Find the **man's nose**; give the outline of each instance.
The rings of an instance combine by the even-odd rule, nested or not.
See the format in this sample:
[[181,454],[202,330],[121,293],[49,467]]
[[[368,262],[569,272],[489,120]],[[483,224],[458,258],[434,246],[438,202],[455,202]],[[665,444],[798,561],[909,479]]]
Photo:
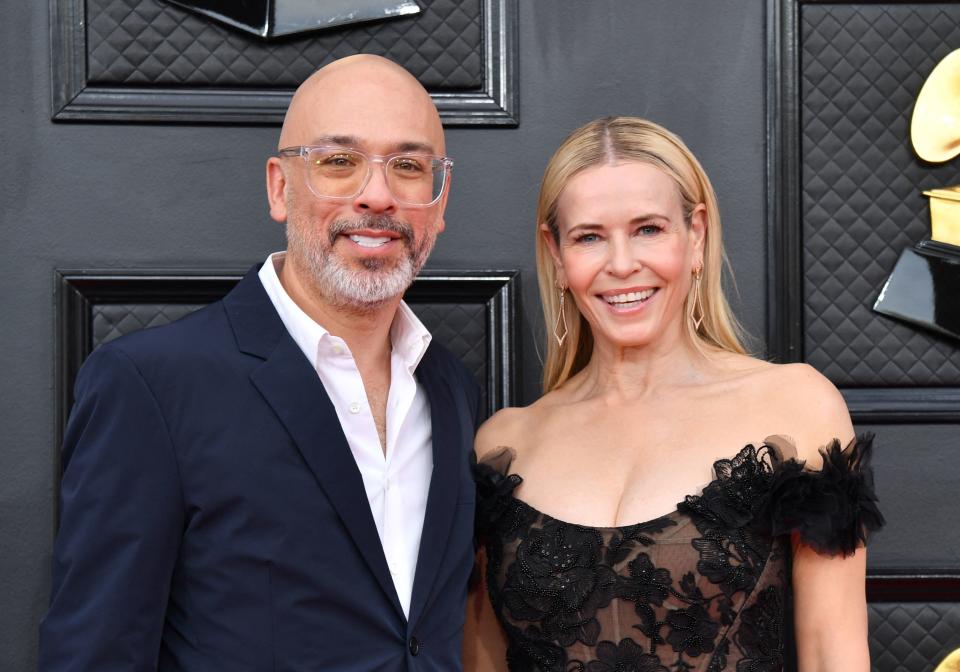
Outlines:
[[365,186],[358,196],[354,199],[353,208],[359,212],[385,213],[390,214],[394,212],[397,206],[396,201],[386,182],[385,176],[382,164],[373,164],[371,168],[371,173]]

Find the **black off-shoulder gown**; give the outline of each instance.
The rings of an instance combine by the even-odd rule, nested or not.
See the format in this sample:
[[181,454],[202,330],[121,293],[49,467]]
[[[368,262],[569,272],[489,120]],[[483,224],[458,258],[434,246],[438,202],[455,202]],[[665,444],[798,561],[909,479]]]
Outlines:
[[871,435],[856,438],[843,450],[837,440],[821,450],[823,468],[814,471],[786,454],[795,453],[787,443],[770,439],[758,448],[748,444],[733,458],[714,462],[715,479],[698,494],[686,497],[670,515],[623,527],[599,528],[561,522],[533,508],[513,495],[522,478],[509,472],[513,451],[500,449],[474,467],[478,485],[477,530],[487,556],[487,584],[494,611],[508,638],[508,668],[513,672],[775,672],[783,669],[786,612],[790,593],[789,556],[793,534],[823,554],[849,554],[866,541],[867,535],[882,526],[868,463],[872,447]]

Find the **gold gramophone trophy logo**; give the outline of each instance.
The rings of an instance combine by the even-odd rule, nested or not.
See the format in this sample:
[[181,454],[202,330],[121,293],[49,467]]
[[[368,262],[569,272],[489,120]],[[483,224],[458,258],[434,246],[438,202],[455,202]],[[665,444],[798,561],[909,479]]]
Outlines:
[[[960,154],[960,49],[952,52],[937,65],[924,84],[918,97],[911,122],[911,140],[918,156],[931,163],[940,163],[948,161]],[[953,248],[953,253],[960,253],[960,185],[923,192],[930,197],[932,233],[930,243],[946,244]]]
[[[873,310],[960,340],[960,185],[929,190],[922,193],[930,198],[931,237],[903,251],[874,306]],[[929,75],[918,96],[911,122],[911,139],[916,155],[931,163],[944,163],[960,155],[960,48],[945,57]]]
[[317,30],[419,14],[421,9],[416,0],[205,0],[164,0],[169,4],[176,5],[217,22],[268,40]]
[[960,649],[956,649],[945,658],[937,667],[934,672],[960,672]]

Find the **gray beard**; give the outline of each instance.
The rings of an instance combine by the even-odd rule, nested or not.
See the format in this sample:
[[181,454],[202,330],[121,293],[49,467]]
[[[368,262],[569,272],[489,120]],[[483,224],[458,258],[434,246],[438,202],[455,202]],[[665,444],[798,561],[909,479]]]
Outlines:
[[[412,283],[423,266],[435,242],[435,235],[429,232],[418,242],[414,242],[412,226],[387,215],[363,215],[357,220],[342,218],[331,221],[328,237],[304,235],[310,227],[287,224],[288,250],[304,262],[324,298],[335,306],[362,312],[372,312],[385,303],[403,294]],[[393,232],[400,235],[406,252],[398,261],[378,259],[364,259],[360,270],[332,250],[337,237],[346,231],[358,228]]]

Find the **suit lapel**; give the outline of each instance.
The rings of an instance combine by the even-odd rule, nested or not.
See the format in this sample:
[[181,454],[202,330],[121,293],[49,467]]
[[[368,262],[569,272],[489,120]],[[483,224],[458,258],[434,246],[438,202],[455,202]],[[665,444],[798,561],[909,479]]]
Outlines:
[[253,270],[224,302],[241,350],[266,359],[251,375],[251,380],[277,415],[328,498],[378,582],[398,612],[402,612],[368,502],[363,481],[332,404],[318,376],[284,327]]
[[459,491],[459,474],[458,463],[463,451],[459,416],[449,383],[429,349],[417,369],[417,376],[424,388],[429,400],[431,413],[433,466],[412,594],[410,613],[410,622],[415,623],[425,608],[440,567],[450,533]]

